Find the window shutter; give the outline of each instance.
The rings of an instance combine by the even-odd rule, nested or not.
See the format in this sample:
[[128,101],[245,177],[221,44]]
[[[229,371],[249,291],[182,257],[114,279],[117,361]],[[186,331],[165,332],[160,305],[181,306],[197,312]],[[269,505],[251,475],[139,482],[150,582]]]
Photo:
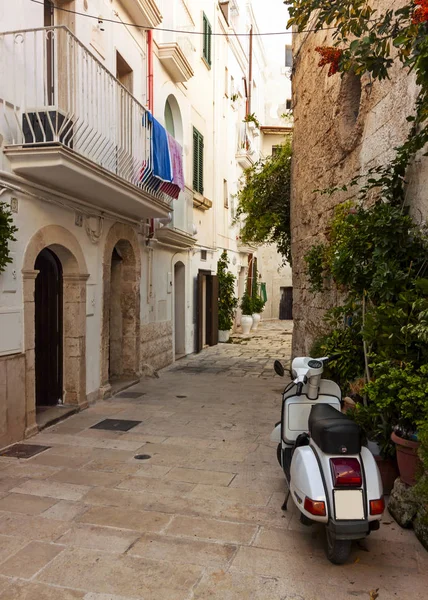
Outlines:
[[203,185],[203,150],[204,146],[203,141],[203,137],[194,127],[193,132],[193,189],[202,195],[204,190]]
[[211,38],[212,30],[211,26],[209,22],[207,22],[207,61],[210,66],[211,66]]
[[212,28],[205,14],[203,14],[203,56],[207,63],[207,64],[211,66],[211,42]]

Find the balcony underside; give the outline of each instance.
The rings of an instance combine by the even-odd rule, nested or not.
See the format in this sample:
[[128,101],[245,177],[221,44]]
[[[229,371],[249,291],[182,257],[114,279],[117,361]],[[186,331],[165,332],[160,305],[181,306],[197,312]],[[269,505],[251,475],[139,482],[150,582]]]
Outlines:
[[163,44],[159,44],[159,58],[172,78],[174,82],[186,82],[195,74],[185,55],[181,49],[178,43],[165,43]]
[[23,147],[9,146],[4,150],[14,172],[19,175],[49,188],[63,192],[77,199],[84,200],[100,210],[107,210],[136,219],[155,218],[163,218],[168,217],[170,209],[168,204],[67,148],[60,144],[41,147]]
[[166,227],[162,227],[156,231],[156,237],[160,242],[185,249],[193,247],[196,242],[196,239],[190,235],[180,230],[174,228]]
[[250,153],[245,151],[241,151],[236,154],[236,158],[238,163],[243,169],[247,169],[253,166],[254,162],[251,157]]

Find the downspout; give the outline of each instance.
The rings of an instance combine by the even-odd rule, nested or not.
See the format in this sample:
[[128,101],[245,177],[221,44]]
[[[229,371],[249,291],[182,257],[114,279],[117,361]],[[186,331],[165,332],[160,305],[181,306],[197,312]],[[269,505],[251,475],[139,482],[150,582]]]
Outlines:
[[[154,106],[154,88],[153,65],[153,30],[149,29],[147,32],[147,44],[148,66],[147,103],[149,111],[153,114]],[[153,237],[154,233],[154,220],[152,217],[150,220],[150,237]]]
[[253,24],[250,28],[249,43],[249,77],[248,88],[247,109],[247,115],[251,115],[252,94],[253,62]]

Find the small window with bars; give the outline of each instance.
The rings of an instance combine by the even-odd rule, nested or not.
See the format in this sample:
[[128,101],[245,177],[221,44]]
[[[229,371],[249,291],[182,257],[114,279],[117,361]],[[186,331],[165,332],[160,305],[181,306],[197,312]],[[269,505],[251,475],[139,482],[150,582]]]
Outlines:
[[212,63],[212,44],[211,46],[212,29],[211,25],[205,13],[203,13],[203,57],[209,67]]
[[292,110],[293,106],[292,105],[292,101],[291,99],[287,99],[286,102],[286,110]]
[[204,188],[203,183],[203,152],[204,146],[203,137],[197,129],[193,127],[193,190],[203,195]]

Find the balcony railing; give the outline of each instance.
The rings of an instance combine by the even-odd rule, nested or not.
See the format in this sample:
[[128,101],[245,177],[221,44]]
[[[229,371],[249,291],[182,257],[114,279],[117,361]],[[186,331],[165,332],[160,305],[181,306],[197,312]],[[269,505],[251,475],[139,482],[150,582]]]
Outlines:
[[238,128],[237,145],[236,157],[239,163],[243,168],[247,168],[251,166],[254,162],[256,158],[256,150],[254,145],[253,136],[248,127],[248,123],[240,123]]
[[88,160],[161,201],[170,200],[163,192],[147,188],[141,183],[143,172],[147,173],[151,167],[151,126],[147,118],[147,111],[136,99],[66,27],[52,27],[5,33],[0,33],[0,130],[4,137],[4,145],[31,148],[49,147],[59,145]]
[[177,43],[180,47],[192,70],[194,66],[194,52],[195,48],[192,40],[193,36],[187,32],[195,31],[195,24],[193,20],[189,9],[185,0],[176,0],[174,3],[169,0],[159,0],[159,4],[163,17],[162,29],[173,29],[174,31],[161,31],[159,40],[161,44],[166,44]]

